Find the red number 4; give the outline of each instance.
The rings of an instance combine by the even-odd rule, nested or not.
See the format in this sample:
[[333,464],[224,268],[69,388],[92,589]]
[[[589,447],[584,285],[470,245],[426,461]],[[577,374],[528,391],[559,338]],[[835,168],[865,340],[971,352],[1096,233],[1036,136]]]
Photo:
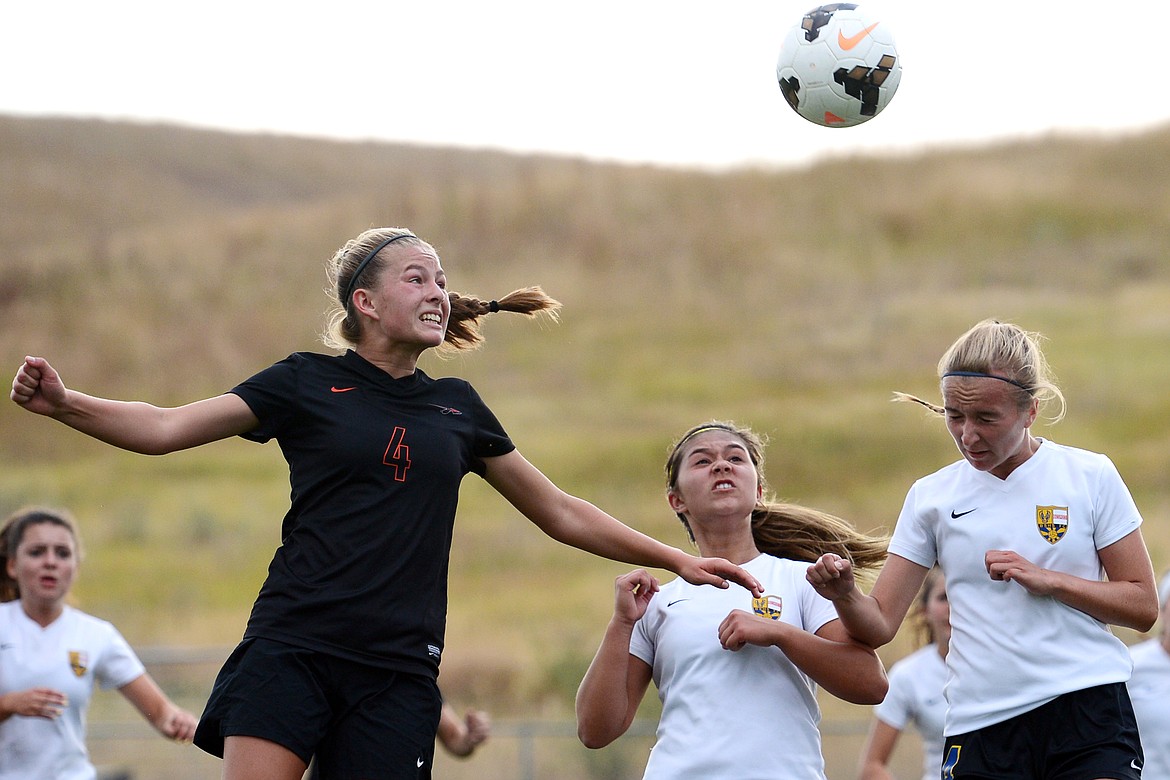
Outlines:
[[409,446],[403,443],[405,435],[405,428],[396,426],[384,456],[383,463],[394,470],[394,479],[403,483],[406,479],[406,472],[410,467]]

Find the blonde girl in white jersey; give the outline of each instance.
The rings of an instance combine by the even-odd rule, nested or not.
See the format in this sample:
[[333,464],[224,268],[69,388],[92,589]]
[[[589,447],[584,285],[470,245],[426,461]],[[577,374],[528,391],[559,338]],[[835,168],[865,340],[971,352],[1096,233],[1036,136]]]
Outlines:
[[824,556],[807,571],[810,583],[835,605],[849,634],[873,648],[891,641],[931,566],[938,563],[946,578],[951,611],[952,637],[949,651],[943,777],[1006,780],[1139,780],[1143,760],[1132,709],[1124,685],[1131,671],[1126,647],[1109,631],[1109,624],[1147,631],[1158,614],[1152,566],[1140,529],[1141,515],[1109,458],[1035,437],[1030,430],[1044,404],[1057,402],[1056,420],[1064,414],[1063,396],[1051,377],[1036,335],[1014,325],[988,320],[975,325],[948,349],[938,365],[943,406],[923,403],[943,416],[963,459],[915,483],[908,494],[890,544],[890,555],[869,596],[855,587],[850,563],[834,555]]

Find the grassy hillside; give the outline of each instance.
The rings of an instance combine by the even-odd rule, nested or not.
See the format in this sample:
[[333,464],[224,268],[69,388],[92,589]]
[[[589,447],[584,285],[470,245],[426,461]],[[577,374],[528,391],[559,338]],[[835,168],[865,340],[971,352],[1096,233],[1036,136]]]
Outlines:
[[[671,438],[698,420],[715,417],[745,421],[772,438],[767,475],[782,497],[833,510],[870,529],[890,526],[910,481],[956,457],[940,423],[888,400],[893,389],[935,396],[934,362],[955,336],[981,317],[1008,318],[1050,335],[1049,355],[1071,402],[1067,421],[1040,434],[1113,455],[1142,506],[1156,566],[1170,566],[1170,486],[1164,476],[1170,434],[1170,157],[1170,129],[1126,138],[1047,138],[1026,143],[883,158],[845,159],[802,170],[707,173],[467,151],[216,133],[174,127],[0,118],[0,363],[9,377],[24,353],[45,354],[73,387],[103,395],[173,404],[221,391],[294,350],[316,349],[326,307],[324,261],[345,240],[371,225],[406,224],[437,246],[454,289],[491,297],[536,282],[566,304],[559,326],[494,318],[480,353],[424,363],[430,373],[464,375],[476,384],[526,455],[559,483],[648,532],[683,546],[686,538],[662,500],[661,462]],[[68,505],[81,520],[89,555],[77,591],[81,606],[117,622],[134,644],[235,642],[275,544],[289,489],[279,450],[233,440],[158,460],[119,453],[6,403],[0,406],[0,512],[30,502]],[[627,568],[558,547],[472,477],[465,483],[453,559],[451,619],[444,682],[498,712],[563,712],[610,612],[612,578]]]

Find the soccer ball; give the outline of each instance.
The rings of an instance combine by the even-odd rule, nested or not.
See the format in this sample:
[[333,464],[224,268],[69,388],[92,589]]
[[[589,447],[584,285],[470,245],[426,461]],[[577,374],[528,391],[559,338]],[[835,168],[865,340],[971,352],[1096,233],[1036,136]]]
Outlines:
[[900,82],[901,66],[891,31],[882,21],[869,15],[854,3],[833,3],[818,7],[805,14],[801,22],[790,30],[783,41],[777,65],[777,76],[784,98],[797,114],[810,121],[826,127],[850,127],[866,122],[882,111],[894,96]]

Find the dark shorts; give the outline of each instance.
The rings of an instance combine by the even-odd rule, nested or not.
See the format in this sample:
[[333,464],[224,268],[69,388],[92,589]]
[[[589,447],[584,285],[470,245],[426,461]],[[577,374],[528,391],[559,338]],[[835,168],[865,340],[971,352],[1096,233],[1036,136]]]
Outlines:
[[942,780],[1091,780],[1109,778],[1115,780],[1140,780],[1144,759],[1136,721],[1125,684],[1119,683],[1094,687],[1065,694],[1035,709],[1005,721],[962,735],[944,738]]
[[430,677],[376,667],[264,639],[248,639],[238,646],[220,671],[195,734],[194,743],[208,753],[222,757],[225,737],[238,736],[254,737],[280,744],[308,763],[315,757],[318,778],[384,778],[388,780],[430,778],[441,700],[437,685]]

